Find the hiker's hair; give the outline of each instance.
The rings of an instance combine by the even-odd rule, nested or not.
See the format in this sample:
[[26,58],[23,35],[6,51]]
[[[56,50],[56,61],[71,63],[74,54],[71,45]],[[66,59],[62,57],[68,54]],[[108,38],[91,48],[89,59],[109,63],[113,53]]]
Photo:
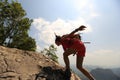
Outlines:
[[61,37],[56,35],[55,43],[56,42],[58,41],[59,43],[61,39]]

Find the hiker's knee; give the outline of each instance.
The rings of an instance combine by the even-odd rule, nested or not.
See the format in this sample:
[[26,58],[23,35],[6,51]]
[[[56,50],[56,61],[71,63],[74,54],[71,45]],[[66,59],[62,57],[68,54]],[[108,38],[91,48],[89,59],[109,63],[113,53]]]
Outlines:
[[68,57],[69,56],[65,51],[63,54],[63,57]]

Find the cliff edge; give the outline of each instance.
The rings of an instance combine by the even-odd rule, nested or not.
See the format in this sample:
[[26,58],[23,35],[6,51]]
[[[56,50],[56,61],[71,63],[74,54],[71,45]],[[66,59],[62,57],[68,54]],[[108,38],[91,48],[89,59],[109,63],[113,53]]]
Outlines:
[[69,78],[67,79],[66,78],[64,68],[58,64],[53,61],[42,54],[36,52],[20,50],[15,48],[8,48],[1,46],[0,47],[0,80],[81,80],[80,79],[76,74],[72,73],[71,72],[71,76],[66,76]]

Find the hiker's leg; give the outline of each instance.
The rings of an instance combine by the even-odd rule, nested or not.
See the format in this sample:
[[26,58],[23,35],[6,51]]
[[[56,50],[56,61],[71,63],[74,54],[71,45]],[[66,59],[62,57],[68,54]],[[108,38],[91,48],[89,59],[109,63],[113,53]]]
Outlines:
[[70,69],[70,64],[68,56],[71,54],[75,53],[75,50],[71,49],[67,49],[63,54],[63,58],[66,66],[66,69]]
[[91,80],[95,80],[91,74],[85,69],[83,67],[82,68],[83,62],[84,57],[80,56],[77,55],[77,60],[76,67],[87,77]]

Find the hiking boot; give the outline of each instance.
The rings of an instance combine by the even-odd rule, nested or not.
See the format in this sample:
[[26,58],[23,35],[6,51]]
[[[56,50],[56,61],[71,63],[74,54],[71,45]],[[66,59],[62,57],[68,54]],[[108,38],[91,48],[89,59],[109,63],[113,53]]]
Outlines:
[[71,73],[70,69],[66,69],[65,72],[65,78],[66,80],[70,80],[71,77]]

